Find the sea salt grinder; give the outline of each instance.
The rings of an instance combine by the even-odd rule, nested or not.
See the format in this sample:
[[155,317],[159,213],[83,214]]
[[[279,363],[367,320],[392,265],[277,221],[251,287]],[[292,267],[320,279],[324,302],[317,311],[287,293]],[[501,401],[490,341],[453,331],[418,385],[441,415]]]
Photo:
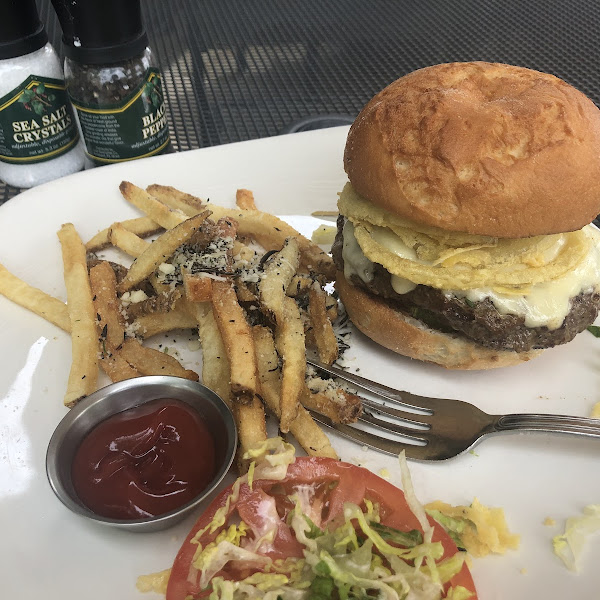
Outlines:
[[171,150],[161,73],[156,67],[142,19],[140,0],[52,0],[62,26],[65,57],[65,75],[69,94],[76,111],[86,148],[86,153],[94,166],[103,165],[156,155]]
[[66,92],[63,71],[58,57],[49,42],[34,0],[1,0],[0,5],[0,178],[8,184],[19,187],[31,187],[80,170],[84,167],[84,154],[72,109]]

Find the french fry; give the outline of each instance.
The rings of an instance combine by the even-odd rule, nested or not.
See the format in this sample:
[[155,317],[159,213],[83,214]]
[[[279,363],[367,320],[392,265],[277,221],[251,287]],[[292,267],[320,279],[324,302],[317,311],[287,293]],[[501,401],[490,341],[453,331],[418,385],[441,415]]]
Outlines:
[[236,293],[230,281],[222,281],[214,280],[212,284],[212,295],[211,299],[213,312],[227,351],[231,372],[230,378],[232,395],[238,402],[250,404],[258,393],[259,389],[253,339],[244,312],[237,299]]
[[260,304],[276,323],[277,348],[283,360],[282,389],[280,400],[280,428],[283,433],[287,432],[298,411],[300,394],[304,385],[306,366],[304,329],[296,302],[286,296],[286,290],[299,265],[299,252],[298,243],[295,238],[287,238],[283,247],[267,264],[259,284]]
[[114,223],[109,229],[108,237],[111,244],[116,247],[122,250],[127,254],[133,257],[138,257],[150,246],[150,242],[148,242],[126,228],[120,223]]
[[253,191],[247,189],[237,189],[236,194],[236,206],[241,209],[248,210],[258,210],[255,203]]
[[192,275],[186,272],[183,276],[183,282],[186,299],[191,302],[210,302],[212,297],[212,285],[213,281],[210,277],[202,276],[199,274]]
[[312,327],[312,332],[321,362],[330,365],[338,358],[338,346],[336,337],[330,320],[327,313],[326,298],[326,293],[318,282],[314,282],[309,291],[309,300],[308,311]]
[[279,324],[283,317],[284,305],[284,299],[286,296],[286,290],[298,268],[299,264],[299,255],[298,242],[294,237],[286,239],[282,249],[269,260],[266,264],[263,275],[259,284],[260,300],[261,304],[274,321]]
[[[127,304],[124,308],[129,321],[134,320],[141,316],[156,313],[167,313],[175,309],[176,306],[183,301],[182,292],[179,288],[172,289],[168,287],[163,291],[140,301]],[[121,299],[125,299],[126,295],[125,293]]]
[[[233,402],[233,413],[237,424],[239,444],[238,457],[242,456],[251,448],[266,440],[267,438],[264,408],[258,397],[254,396],[250,404],[242,404],[238,402]],[[238,459],[239,467],[242,471],[246,469],[248,465]]]
[[291,297],[297,298],[307,294],[315,280],[307,274],[300,273],[296,273],[292,278],[286,290],[286,294]]
[[197,327],[196,319],[187,312],[183,307],[179,301],[176,307],[168,312],[150,313],[139,316],[133,322],[132,328],[135,333],[145,339],[161,333],[165,333],[177,329],[191,329]]
[[276,345],[283,362],[282,375],[282,386],[280,398],[280,430],[285,433],[289,431],[290,425],[296,416],[298,411],[300,396],[305,385],[306,363],[305,335],[303,325],[297,305],[293,299],[284,296],[284,307],[283,318],[277,326],[276,335]]
[[[221,336],[219,327],[215,319],[213,311],[209,303],[195,303],[190,310],[196,315],[203,356],[203,369],[202,373],[203,383],[225,400],[232,409],[237,427],[240,446],[238,456],[242,456],[253,445],[265,440],[267,436],[264,409],[258,397],[254,396],[250,404],[241,404],[237,402],[231,402],[230,371],[230,365],[225,345]],[[248,467],[238,459],[238,464],[242,470]]]
[[147,187],[146,190],[150,195],[157,197],[160,201],[171,209],[178,210],[189,216],[193,216],[203,211],[206,207],[201,199],[186,193],[180,191],[170,186],[159,186],[155,184]]
[[[330,256],[284,221],[273,215],[257,210],[232,209],[210,204],[209,208],[213,214],[212,218],[230,217],[239,222],[238,235],[254,239],[266,250],[279,250],[287,238],[294,237],[298,240],[301,254],[301,264],[310,271],[316,271],[321,273],[331,282],[335,277],[335,267]],[[166,204],[174,196],[184,202],[189,201],[190,195],[168,186],[155,185],[150,186],[152,196]]]
[[70,331],[71,327],[67,305],[63,302],[28,284],[7,270],[4,266],[0,264],[0,293],[17,304],[31,311],[68,332]]
[[190,303],[189,312],[193,314],[198,327],[198,331],[202,352],[202,383],[219,395],[231,408],[230,368],[226,349],[213,313],[211,303]]
[[241,281],[236,281],[234,286],[239,302],[248,302],[257,303],[258,299],[257,295],[248,287],[248,285]]
[[119,285],[118,291],[122,293],[130,289],[142,281],[157,269],[160,264],[168,260],[178,248],[196,232],[211,212],[206,211],[190,218],[164,233],[156,240],[139,256],[135,259],[123,281]]
[[[268,328],[256,325],[252,330],[257,358],[261,388],[261,395],[266,405],[279,419],[280,417],[281,372],[279,366],[279,361],[272,335]],[[337,459],[338,457],[327,436],[315,422],[307,410],[301,406],[298,410],[297,416],[290,424],[290,431],[308,455],[328,457]]]
[[125,338],[125,325],[123,316],[120,311],[116,290],[116,278],[114,272],[108,263],[104,261],[95,266],[90,270],[89,275],[97,326],[104,352],[112,353],[116,348],[122,344]]
[[[148,217],[140,217],[119,222],[122,227],[142,238],[159,233],[163,228]],[[99,232],[85,244],[86,252],[95,252],[111,245],[109,237],[110,230],[115,224],[111,225],[113,226],[104,229]]]
[[322,380],[318,378],[309,378],[309,385],[305,386],[301,393],[300,400],[301,404],[306,408],[329,417],[334,423],[351,423],[356,422],[362,411],[362,404],[359,397],[337,386],[330,380]]
[[72,351],[72,362],[64,401],[65,405],[71,407],[78,401],[96,390],[96,386],[98,374],[98,340],[95,321],[96,314],[94,309],[87,267],[85,248],[73,224],[68,223],[63,225],[58,233],[62,251],[65,285],[67,293],[67,303],[71,327]]
[[122,343],[121,347],[115,351],[133,367],[143,375],[167,375],[185,378],[196,381],[199,380],[198,374],[193,371],[185,369],[175,358],[163,352],[150,348],[144,347],[137,339],[129,338]]
[[154,221],[166,229],[172,229],[185,220],[190,216],[180,211],[174,211],[144,190],[126,181],[122,181],[119,188],[124,198],[143,212]]
[[112,382],[116,382],[134,378],[140,376],[140,373],[126,361],[123,357],[118,354],[104,354],[100,359],[100,365],[104,372],[108,375]]
[[[116,278],[117,284],[124,279],[127,273],[128,269],[121,264],[110,261],[106,261],[110,265],[114,272]],[[88,255],[87,264],[88,271],[95,266],[103,261],[100,259],[94,258],[90,258]]]
[[338,315],[338,306],[337,299],[333,296],[329,294],[326,294],[325,303],[326,301],[326,309],[329,320],[333,323],[337,319]]

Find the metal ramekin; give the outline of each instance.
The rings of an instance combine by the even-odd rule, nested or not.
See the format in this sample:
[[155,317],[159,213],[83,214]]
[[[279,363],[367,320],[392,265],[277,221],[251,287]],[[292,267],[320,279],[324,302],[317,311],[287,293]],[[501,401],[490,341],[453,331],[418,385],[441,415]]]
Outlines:
[[[149,376],[127,380],[104,387],[78,403],[61,421],[51,437],[47,451],[46,462],[47,477],[54,492],[64,505],[75,513],[103,524],[138,532],[157,531],[171,526],[181,520],[211,494],[223,479],[233,461],[237,443],[237,431],[232,413],[220,397],[202,384],[178,377],[162,376]],[[152,518],[132,520],[112,519],[98,515],[85,506],[77,496],[71,480],[71,468],[75,452],[83,439],[94,427],[112,415],[157,399],[175,399],[185,402],[198,412],[212,433],[215,443],[216,463],[219,467],[215,477],[195,499],[175,510]]]

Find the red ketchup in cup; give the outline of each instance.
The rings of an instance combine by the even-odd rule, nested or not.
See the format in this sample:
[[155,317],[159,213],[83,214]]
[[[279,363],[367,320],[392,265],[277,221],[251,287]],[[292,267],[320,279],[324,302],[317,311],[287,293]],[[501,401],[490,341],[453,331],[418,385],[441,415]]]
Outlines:
[[206,424],[195,410],[184,402],[170,399],[159,399],[121,412],[98,424],[84,439],[75,453],[71,471],[73,486],[81,501],[96,514],[115,519],[140,519],[154,517],[178,508],[192,500],[210,483],[216,473],[214,440]]

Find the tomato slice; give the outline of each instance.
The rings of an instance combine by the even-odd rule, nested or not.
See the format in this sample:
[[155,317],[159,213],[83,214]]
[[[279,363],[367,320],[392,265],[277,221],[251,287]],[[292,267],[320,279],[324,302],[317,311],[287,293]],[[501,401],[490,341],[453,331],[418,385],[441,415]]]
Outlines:
[[[420,528],[418,521],[409,508],[402,491],[368,470],[357,466],[327,458],[299,457],[288,468],[286,479],[280,481],[264,480],[254,481],[251,489],[245,484],[240,487],[240,496],[235,508],[241,519],[251,528],[254,535],[259,535],[278,519],[278,533],[265,554],[273,558],[302,557],[302,547],[286,523],[286,516],[293,507],[289,501],[288,494],[299,490],[310,493],[311,518],[318,526],[325,527],[343,514],[343,506],[346,501],[362,505],[365,498],[379,504],[382,524],[404,531]],[[166,600],[182,600],[205,597],[210,591],[201,592],[199,584],[200,572],[191,565],[198,545],[190,542],[213,518],[217,510],[224,505],[231,492],[230,486],[220,494],[200,517],[189,533],[175,559],[168,584]],[[451,557],[459,550],[441,526],[430,519],[434,529],[433,541],[440,541],[445,551],[442,559]],[[466,563],[445,587],[462,586],[473,591],[475,586]],[[217,575],[234,580],[240,576],[239,565],[227,567]],[[214,540],[220,531],[210,534],[206,532],[197,540],[204,546]]]

